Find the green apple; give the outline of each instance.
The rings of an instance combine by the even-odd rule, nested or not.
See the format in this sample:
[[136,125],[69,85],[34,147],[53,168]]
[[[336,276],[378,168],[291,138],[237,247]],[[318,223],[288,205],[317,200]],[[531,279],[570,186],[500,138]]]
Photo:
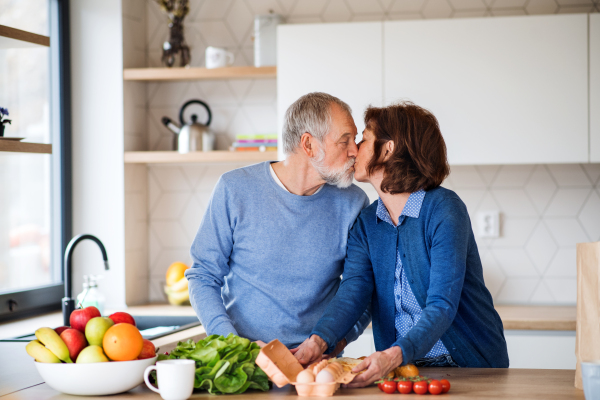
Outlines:
[[95,345],[90,345],[82,350],[79,354],[77,358],[76,363],[89,363],[106,362],[110,362],[106,356],[103,351],[102,347]]
[[85,327],[85,336],[89,344],[89,345],[93,345],[102,346],[103,338],[106,332],[114,323],[110,318],[106,317],[96,317],[89,320]]

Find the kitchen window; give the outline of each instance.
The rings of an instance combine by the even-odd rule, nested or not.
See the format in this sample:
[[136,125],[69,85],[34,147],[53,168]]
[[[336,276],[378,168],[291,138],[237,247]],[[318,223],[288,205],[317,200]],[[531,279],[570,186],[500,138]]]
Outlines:
[[50,47],[0,48],[0,106],[8,109],[11,124],[6,125],[5,136],[24,138],[24,142],[49,143],[53,145],[52,154],[43,154],[0,152],[0,321],[32,315],[59,309],[63,293],[62,254],[71,235],[70,203],[71,199],[70,142],[70,106],[68,16],[68,0],[0,0],[0,24],[50,37]]

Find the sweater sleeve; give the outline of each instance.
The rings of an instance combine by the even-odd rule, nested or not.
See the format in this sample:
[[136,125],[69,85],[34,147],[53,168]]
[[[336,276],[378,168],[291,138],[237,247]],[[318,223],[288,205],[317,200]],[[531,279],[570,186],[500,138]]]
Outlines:
[[345,337],[348,344],[356,340],[361,335],[371,322],[372,318],[371,311],[371,304],[369,304],[364,312],[356,323],[351,329]]
[[366,236],[360,216],[349,233],[347,252],[343,273],[343,278],[337,293],[329,304],[324,313],[309,336],[315,334],[322,338],[328,345],[328,351],[332,350],[339,341],[344,338],[356,339],[368,324],[365,312],[369,312],[368,317],[370,321],[370,313],[367,307],[370,302],[374,286],[373,272],[368,250]]
[[230,333],[238,335],[226,311],[221,294],[225,276],[229,274],[229,258],[232,251],[234,223],[230,213],[228,193],[226,184],[222,176],[216,186],[211,197],[209,204],[191,248],[191,254],[193,261],[192,267],[186,271],[185,275],[189,281],[190,301],[195,311],[206,330],[207,335],[216,334],[226,336]]
[[469,234],[471,228],[470,221],[466,208],[463,203],[456,199],[442,201],[437,207],[427,229],[427,234],[431,239],[430,260],[431,264],[430,275],[430,282],[427,294],[426,304],[422,311],[421,318],[405,337],[398,339],[394,345],[401,346],[404,364],[423,357],[450,327],[456,315],[465,277]]

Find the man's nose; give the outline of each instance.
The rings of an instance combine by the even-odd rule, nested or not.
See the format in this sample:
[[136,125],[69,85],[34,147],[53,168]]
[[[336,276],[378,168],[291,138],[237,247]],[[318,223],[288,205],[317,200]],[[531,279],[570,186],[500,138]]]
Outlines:
[[348,155],[350,157],[356,157],[358,153],[358,148],[357,144],[353,141],[352,140],[349,148]]

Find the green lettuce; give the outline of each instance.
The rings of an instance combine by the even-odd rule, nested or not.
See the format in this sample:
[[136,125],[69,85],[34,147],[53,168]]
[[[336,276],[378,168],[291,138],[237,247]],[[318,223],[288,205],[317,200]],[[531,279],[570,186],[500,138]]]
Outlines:
[[260,351],[260,347],[248,339],[230,334],[226,337],[217,335],[211,335],[196,343],[191,339],[185,342],[179,342],[176,348],[172,350],[170,354],[162,354],[158,356],[158,361],[170,359],[190,359],[196,361],[196,369],[194,386],[195,390],[205,390],[212,394],[239,394],[251,389],[267,391],[271,388],[271,384],[267,376],[261,368],[256,365],[255,361]]

